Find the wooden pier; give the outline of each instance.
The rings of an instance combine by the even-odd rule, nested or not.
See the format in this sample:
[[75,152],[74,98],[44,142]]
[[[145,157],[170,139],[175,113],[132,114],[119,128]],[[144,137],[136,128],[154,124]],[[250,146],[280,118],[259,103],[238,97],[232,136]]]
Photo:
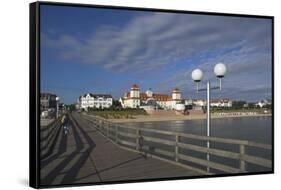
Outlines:
[[[41,185],[51,185],[94,182],[92,183],[112,182],[126,180],[136,180],[178,177],[190,177],[190,176],[252,172],[252,166],[259,167],[258,171],[272,171],[271,151],[272,147],[271,145],[241,140],[228,139],[215,137],[209,137],[148,128],[139,128],[108,122],[107,120],[85,114],[80,114],[75,112],[69,115],[69,126],[71,126],[66,134],[61,126],[59,119],[41,129],[41,170],[40,175],[41,181]],[[211,144],[210,148],[205,147],[207,142]],[[206,155],[210,155],[210,160],[206,160]],[[255,152],[261,153],[255,156]]]
[[[268,144],[265,144],[243,140],[229,139],[223,138],[202,136],[177,132],[145,128],[140,128],[117,124],[109,122],[106,120],[84,114],[82,117],[90,123],[97,127],[100,132],[106,137],[118,145],[129,150],[143,153],[157,159],[171,163],[175,165],[195,171],[202,174],[213,175],[211,174],[240,173],[253,172],[252,167],[253,165],[259,167],[258,171],[271,171],[272,165],[271,156],[272,146]],[[214,157],[209,161],[206,159],[206,154]],[[206,147],[208,141],[211,145],[210,149]],[[212,168],[208,173],[206,168]],[[255,152],[263,154],[254,155]],[[142,147],[140,149],[140,143]],[[224,160],[221,163],[220,160]],[[139,142],[141,139],[142,143]]]
[[[87,120],[77,113],[70,114],[70,129],[66,135],[58,121],[53,122],[49,127],[41,130],[41,168],[40,177],[42,186],[55,185],[59,184],[86,183],[90,182],[97,183],[117,181],[128,180],[153,179],[160,178],[178,177],[202,175],[200,172],[184,167],[158,159],[135,150],[130,152],[128,148],[121,146],[120,142],[108,138],[100,131],[98,126]],[[119,134],[121,138],[121,130]],[[111,134],[108,130],[108,135]]]

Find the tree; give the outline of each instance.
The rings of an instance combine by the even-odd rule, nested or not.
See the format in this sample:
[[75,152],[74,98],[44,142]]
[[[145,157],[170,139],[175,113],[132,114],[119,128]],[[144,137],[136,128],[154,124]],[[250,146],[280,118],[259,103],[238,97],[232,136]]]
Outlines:
[[232,104],[232,108],[235,109],[240,109],[244,108],[244,106],[246,103],[246,101],[233,101]]
[[113,100],[112,108],[113,107],[114,108],[118,108],[122,107],[120,102],[117,100]]
[[72,104],[68,105],[68,107],[70,112],[71,112],[75,110],[76,110],[76,108],[75,104]]

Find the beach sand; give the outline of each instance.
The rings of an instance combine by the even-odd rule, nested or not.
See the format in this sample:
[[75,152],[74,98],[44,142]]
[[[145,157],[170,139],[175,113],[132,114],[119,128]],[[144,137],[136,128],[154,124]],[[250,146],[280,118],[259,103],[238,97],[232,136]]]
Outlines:
[[[180,115],[166,116],[162,116],[156,115],[158,116],[152,115],[146,115],[134,116],[134,118],[132,119],[109,119],[107,120],[116,123],[143,122],[163,121],[170,121],[189,120],[195,120],[206,119],[206,114],[201,114],[199,115]],[[270,114],[264,114],[246,115],[221,115],[213,114],[212,113],[211,118],[228,118],[247,117],[258,117],[273,116]]]

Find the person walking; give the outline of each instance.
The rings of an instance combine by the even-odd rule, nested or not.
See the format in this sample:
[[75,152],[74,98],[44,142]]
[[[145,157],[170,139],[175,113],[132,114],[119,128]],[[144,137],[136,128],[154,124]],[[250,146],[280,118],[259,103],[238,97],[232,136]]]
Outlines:
[[66,136],[68,132],[67,125],[67,120],[66,115],[63,115],[62,119],[61,120],[62,125],[61,126],[63,127],[64,133]]

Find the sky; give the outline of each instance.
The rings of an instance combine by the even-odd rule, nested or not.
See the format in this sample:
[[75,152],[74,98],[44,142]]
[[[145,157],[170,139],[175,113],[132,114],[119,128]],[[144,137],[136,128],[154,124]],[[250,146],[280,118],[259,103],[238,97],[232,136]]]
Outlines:
[[142,92],[150,88],[153,92],[170,94],[175,87],[181,89],[183,98],[192,98],[197,99],[205,98],[205,93],[196,93],[196,86],[191,77],[191,71],[199,67],[204,73],[203,81],[199,84],[203,89],[207,80],[211,81],[211,86],[216,86],[218,82],[213,70],[214,66],[218,63],[224,63],[227,68],[227,72],[222,82],[222,91],[212,91],[212,98],[229,98],[235,100],[257,101],[266,98],[271,99],[272,77],[272,41],[271,20],[263,18],[254,18],[192,14],[167,13],[80,7],[41,5],[40,12],[40,24],[41,92],[50,92],[58,95],[64,103],[70,104],[76,102],[79,96],[89,92],[94,93],[111,94],[116,100],[131,88],[132,84],[138,84]]

